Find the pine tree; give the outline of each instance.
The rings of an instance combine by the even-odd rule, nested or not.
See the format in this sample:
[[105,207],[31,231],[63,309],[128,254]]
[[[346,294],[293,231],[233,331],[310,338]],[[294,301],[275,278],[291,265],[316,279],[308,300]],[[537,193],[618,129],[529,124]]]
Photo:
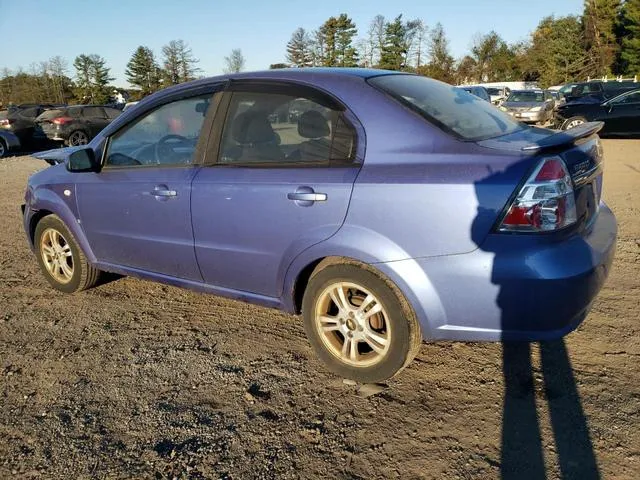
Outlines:
[[110,74],[110,69],[106,67],[106,62],[104,58],[96,54],[89,55],[90,61],[90,71],[92,82],[92,86],[91,90],[92,94],[92,102],[99,104],[106,103],[110,96],[108,85],[108,83],[115,78],[109,76]]
[[110,69],[106,67],[106,62],[104,58],[96,54],[85,55],[85,54],[78,55],[73,63],[76,70],[77,86],[76,95],[82,102],[99,104],[108,102],[109,94],[108,84],[113,78],[109,76]]
[[337,65],[341,67],[353,67],[357,66],[358,58],[357,52],[353,45],[353,41],[358,32],[355,23],[347,15],[343,13],[338,17],[336,26],[337,26],[336,44],[337,58]]
[[287,59],[290,64],[297,67],[307,67],[312,65],[311,43],[308,33],[302,28],[298,28],[293,33],[290,40],[287,45]]
[[640,0],[626,0],[620,13],[620,33],[619,35],[621,47],[620,52],[620,73],[640,76]]
[[589,68],[586,74],[598,76],[610,74],[615,60],[618,48],[616,41],[615,30],[616,23],[621,6],[621,0],[585,0],[583,19],[585,45],[589,58]]
[[331,17],[320,27],[319,32],[320,39],[316,43],[322,45],[322,65],[330,67],[334,66],[347,67],[357,66],[358,58],[357,52],[353,45],[354,38],[357,34],[357,30],[355,25],[352,20],[344,13],[337,17]]
[[394,21],[387,24],[385,30],[385,39],[382,47],[379,66],[384,69],[395,70],[403,70],[405,66],[405,61],[407,53],[407,49],[405,40],[406,34],[406,28],[402,20],[402,15],[398,15]]
[[133,54],[127,65],[125,72],[128,82],[132,85],[140,89],[143,97],[158,90],[160,86],[160,69],[155,60],[152,50],[144,46],[139,46]]

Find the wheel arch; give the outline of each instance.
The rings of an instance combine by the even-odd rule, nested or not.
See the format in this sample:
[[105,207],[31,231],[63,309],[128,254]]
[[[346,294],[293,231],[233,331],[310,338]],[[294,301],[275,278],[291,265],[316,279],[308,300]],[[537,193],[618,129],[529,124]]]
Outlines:
[[408,303],[420,325],[423,339],[435,338],[432,332],[440,325],[446,323],[444,309],[438,294],[424,271],[420,267],[416,261],[409,259],[397,262],[387,262],[383,263],[367,261],[367,255],[356,255],[352,251],[348,257],[335,252],[327,255],[302,255],[295,260],[287,273],[282,300],[283,309],[294,314],[301,314],[302,301],[311,275],[317,270],[333,264],[352,264],[372,272],[384,281]]
[[33,247],[35,240],[35,232],[36,226],[41,219],[52,214],[58,216],[70,231],[76,240],[83,253],[89,262],[93,264],[97,261],[89,245],[88,241],[80,224],[80,220],[76,218],[70,207],[64,202],[51,190],[40,189],[35,191],[32,199],[31,206],[32,213],[29,219],[28,228],[29,239]]

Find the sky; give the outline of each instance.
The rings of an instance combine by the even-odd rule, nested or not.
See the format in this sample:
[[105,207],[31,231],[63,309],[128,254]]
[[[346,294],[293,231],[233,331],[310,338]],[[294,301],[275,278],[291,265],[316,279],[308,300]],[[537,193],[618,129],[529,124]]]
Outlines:
[[224,68],[224,58],[235,48],[241,49],[246,61],[245,70],[261,70],[273,63],[286,62],[286,45],[295,29],[301,26],[309,31],[317,29],[328,17],[346,13],[356,22],[359,36],[365,37],[373,16],[380,14],[391,20],[401,13],[404,19],[420,18],[428,27],[442,22],[453,55],[458,58],[468,52],[474,35],[495,30],[509,43],[526,39],[543,17],[550,15],[560,16],[581,13],[584,0],[340,0],[302,1],[298,0],[0,0],[0,33],[4,39],[0,55],[0,68],[18,69],[59,55],[67,60],[71,77],[73,58],[82,53],[97,53],[105,58],[116,86],[128,87],[124,71],[133,52],[140,44],[150,47],[159,59],[162,46],[174,39],[182,39],[190,45],[204,76],[220,74]]

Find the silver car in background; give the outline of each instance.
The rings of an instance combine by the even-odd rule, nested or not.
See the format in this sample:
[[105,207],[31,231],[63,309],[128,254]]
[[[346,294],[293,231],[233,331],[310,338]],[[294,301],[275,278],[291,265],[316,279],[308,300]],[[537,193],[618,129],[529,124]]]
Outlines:
[[514,90],[499,108],[508,113],[518,120],[527,123],[543,125],[553,119],[553,113],[555,105],[555,101],[549,91],[543,90]]

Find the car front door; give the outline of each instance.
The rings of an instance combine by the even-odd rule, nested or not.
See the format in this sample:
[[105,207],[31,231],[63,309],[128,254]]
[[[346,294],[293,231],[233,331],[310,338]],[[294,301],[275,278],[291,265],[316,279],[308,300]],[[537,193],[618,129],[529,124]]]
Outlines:
[[81,224],[96,258],[102,263],[196,281],[202,281],[194,253],[190,203],[191,183],[198,169],[195,152],[200,142],[207,142],[200,134],[212,92],[170,101],[141,115],[108,138],[103,156],[103,167],[100,172],[78,175],[76,193]]
[[364,146],[358,141],[360,128],[351,114],[330,98],[311,89],[293,85],[282,86],[232,84],[220,107],[227,114],[217,117],[212,133],[217,149],[208,149],[207,165],[200,170],[194,180],[192,195],[192,214],[197,260],[206,283],[224,288],[252,293],[274,298],[282,294],[283,278],[290,263],[303,250],[330,237],[340,228],[346,215],[355,179],[359,170]]
[[608,114],[605,122],[606,126],[606,131],[610,133],[621,134],[640,134],[640,91],[635,91],[615,98],[608,105]]

